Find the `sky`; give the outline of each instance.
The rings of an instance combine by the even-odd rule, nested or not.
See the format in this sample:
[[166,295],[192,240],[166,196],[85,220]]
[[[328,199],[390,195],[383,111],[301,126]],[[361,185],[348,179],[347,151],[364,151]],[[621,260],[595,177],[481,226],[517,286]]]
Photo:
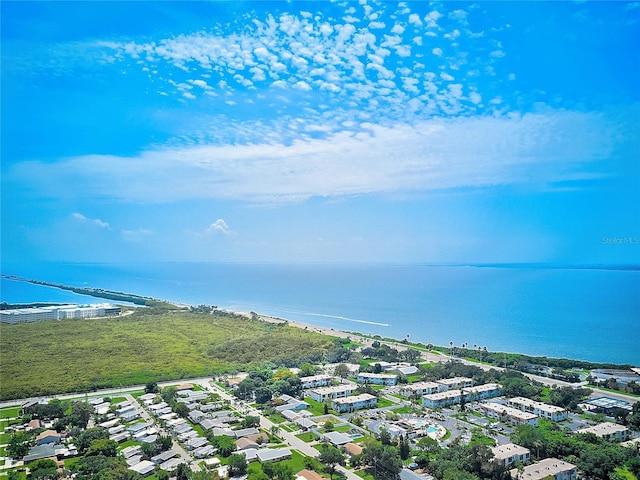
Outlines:
[[118,262],[145,261],[479,263],[640,264],[640,2],[446,2],[294,1],[128,2],[1,2],[1,262]]

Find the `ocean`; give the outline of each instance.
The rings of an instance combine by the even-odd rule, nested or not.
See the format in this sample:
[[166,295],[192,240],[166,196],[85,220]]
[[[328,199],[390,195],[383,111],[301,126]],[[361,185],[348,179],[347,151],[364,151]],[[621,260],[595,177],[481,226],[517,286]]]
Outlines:
[[[621,270],[408,265],[330,264],[301,265],[181,263],[127,264],[57,264],[2,265],[2,273],[69,285],[95,287],[137,294],[192,305],[205,304],[233,310],[250,311],[324,327],[409,340],[445,346],[450,344],[486,347],[490,350],[603,362],[640,364],[640,271]],[[2,302],[21,303],[41,301],[86,303],[103,301],[52,288],[2,278],[0,298]]]

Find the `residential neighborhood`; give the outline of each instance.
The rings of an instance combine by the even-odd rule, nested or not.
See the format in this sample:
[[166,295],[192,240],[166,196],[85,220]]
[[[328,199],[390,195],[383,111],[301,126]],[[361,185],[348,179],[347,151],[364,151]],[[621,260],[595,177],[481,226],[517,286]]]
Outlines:
[[[329,364],[251,371],[160,385],[151,382],[142,389],[124,391],[110,395],[88,395],[69,400],[32,399],[2,411],[5,459],[0,472],[13,478],[45,478],[32,475],[33,470],[48,464],[57,478],[90,478],[91,458],[111,458],[110,468],[128,471],[129,478],[165,479],[204,475],[196,478],[256,478],[258,471],[273,479],[342,477],[350,480],[373,479],[439,480],[445,477],[437,459],[449,449],[470,449],[486,459],[496,478],[574,480],[580,478],[604,478],[584,473],[578,465],[540,452],[541,441],[530,443],[527,428],[545,432],[560,424],[565,433],[583,441],[595,438],[637,456],[639,435],[636,427],[620,424],[620,417],[605,415],[600,408],[607,406],[606,397],[582,398],[584,408],[574,410],[513,393],[512,378],[518,378],[524,388],[524,379],[468,366],[450,359],[434,363],[420,359],[412,364],[380,361],[374,358],[358,364]],[[372,469],[372,451],[379,458],[387,458],[395,473],[388,478]],[[616,407],[630,413],[639,407],[617,400]],[[328,459],[335,452],[337,463]]]

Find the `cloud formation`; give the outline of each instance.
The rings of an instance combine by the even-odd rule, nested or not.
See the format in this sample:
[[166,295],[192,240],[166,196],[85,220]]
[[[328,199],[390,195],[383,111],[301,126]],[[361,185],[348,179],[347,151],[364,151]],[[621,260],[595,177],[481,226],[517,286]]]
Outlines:
[[94,225],[103,228],[110,229],[110,224],[99,219],[94,219],[88,218],[82,214],[77,212],[72,213],[72,217],[76,220],[82,223],[86,223]]
[[[616,132],[616,127],[596,114],[561,111],[549,111],[504,119],[490,117],[424,121],[416,124],[387,127],[371,124],[361,124],[362,134],[345,132],[289,144],[274,143],[257,145],[195,146],[149,150],[134,157],[95,155],[67,158],[55,164],[28,162],[17,165],[10,173],[13,180],[49,195],[64,196],[65,192],[51,186],[74,181],[79,186],[73,193],[118,199],[122,201],[161,203],[191,199],[213,198],[238,200],[251,203],[300,201],[315,196],[329,197],[402,192],[422,192],[521,184],[543,189],[556,182],[582,179],[603,174],[599,161],[610,157],[623,140]],[[225,220],[219,219],[208,228],[210,232],[229,233]],[[96,179],[110,177],[120,188],[114,189]],[[109,226],[98,220],[92,220],[101,226]]]
[[217,219],[214,223],[210,224],[206,231],[209,234],[220,234],[227,235],[231,233],[231,231],[229,227],[223,219]]

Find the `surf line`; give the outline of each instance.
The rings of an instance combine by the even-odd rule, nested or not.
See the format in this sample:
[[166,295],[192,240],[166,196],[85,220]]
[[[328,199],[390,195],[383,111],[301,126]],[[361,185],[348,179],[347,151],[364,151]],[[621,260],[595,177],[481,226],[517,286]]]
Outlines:
[[329,318],[333,318],[347,321],[373,325],[386,327],[390,327],[392,325],[385,323],[370,321],[357,319],[341,316],[326,314],[307,312],[303,312],[287,310],[280,310],[287,313],[292,313],[301,315],[321,317]]

